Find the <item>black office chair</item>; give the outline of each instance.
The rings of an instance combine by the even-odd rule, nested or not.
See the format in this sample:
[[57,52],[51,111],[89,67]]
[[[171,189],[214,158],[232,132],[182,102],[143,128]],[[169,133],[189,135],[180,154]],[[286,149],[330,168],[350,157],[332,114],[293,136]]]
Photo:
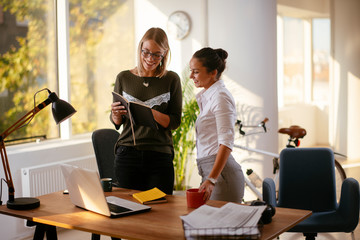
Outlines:
[[291,232],[302,232],[307,240],[314,239],[319,232],[353,232],[359,222],[360,194],[359,185],[358,181],[353,178],[348,178],[343,182],[341,190],[341,196],[339,205],[336,200],[336,192],[334,155],[331,149],[325,148],[287,148],[281,151],[280,158],[279,185],[278,200],[276,199],[275,184],[272,178],[266,178],[263,183],[263,197],[264,201],[273,206],[280,207],[311,210],[312,215],[288,231]]
[[114,152],[114,148],[119,136],[119,132],[114,129],[98,129],[93,132],[92,137],[92,141],[96,159],[98,167],[100,178],[113,178],[113,183],[116,187],[114,168],[114,160],[115,156]]
[[[92,141],[96,159],[98,167],[100,178],[113,178],[113,186],[117,186],[114,170],[114,160],[115,156],[114,152],[114,148],[119,136],[119,132],[114,129],[98,129],[93,132],[92,137]],[[100,235],[96,234],[92,234],[92,240],[100,240]],[[113,240],[118,239],[112,237]]]

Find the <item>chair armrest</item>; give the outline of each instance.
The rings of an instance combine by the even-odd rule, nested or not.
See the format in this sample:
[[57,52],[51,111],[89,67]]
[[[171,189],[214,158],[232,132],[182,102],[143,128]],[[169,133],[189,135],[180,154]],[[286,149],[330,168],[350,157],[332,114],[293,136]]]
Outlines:
[[265,178],[263,182],[263,199],[266,203],[271,205],[274,207],[276,207],[276,189],[275,184],[273,180],[274,179],[269,178]]
[[340,215],[344,217],[348,223],[348,231],[345,232],[350,232],[354,230],[356,227],[359,219],[360,201],[360,191],[359,184],[357,180],[353,178],[346,178],[342,184],[341,191],[341,196],[340,198],[338,211]]

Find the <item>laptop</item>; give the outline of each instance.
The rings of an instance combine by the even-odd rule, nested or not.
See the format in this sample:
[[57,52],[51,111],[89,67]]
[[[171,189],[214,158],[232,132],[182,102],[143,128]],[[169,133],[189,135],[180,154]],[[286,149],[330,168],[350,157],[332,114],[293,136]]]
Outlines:
[[149,211],[151,207],[117,197],[113,196],[105,197],[101,184],[99,175],[97,171],[66,164],[60,164],[62,173],[65,179],[66,184],[72,203],[78,207],[104,215],[113,218]]

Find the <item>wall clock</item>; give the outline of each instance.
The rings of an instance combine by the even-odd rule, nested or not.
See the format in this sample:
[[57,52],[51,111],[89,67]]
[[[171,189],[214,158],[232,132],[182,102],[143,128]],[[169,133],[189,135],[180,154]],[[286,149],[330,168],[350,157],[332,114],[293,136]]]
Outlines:
[[170,35],[179,40],[183,39],[189,34],[191,27],[191,22],[190,17],[186,12],[180,11],[175,11],[168,17],[167,28]]

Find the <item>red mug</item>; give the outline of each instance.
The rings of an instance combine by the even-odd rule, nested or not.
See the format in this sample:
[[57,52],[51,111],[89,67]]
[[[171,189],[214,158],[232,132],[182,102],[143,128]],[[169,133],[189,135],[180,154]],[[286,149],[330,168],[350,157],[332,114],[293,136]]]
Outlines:
[[197,208],[204,204],[205,204],[204,195],[205,192],[203,191],[201,192],[200,193],[198,188],[192,188],[194,189],[189,189],[186,191],[187,205],[190,208]]

